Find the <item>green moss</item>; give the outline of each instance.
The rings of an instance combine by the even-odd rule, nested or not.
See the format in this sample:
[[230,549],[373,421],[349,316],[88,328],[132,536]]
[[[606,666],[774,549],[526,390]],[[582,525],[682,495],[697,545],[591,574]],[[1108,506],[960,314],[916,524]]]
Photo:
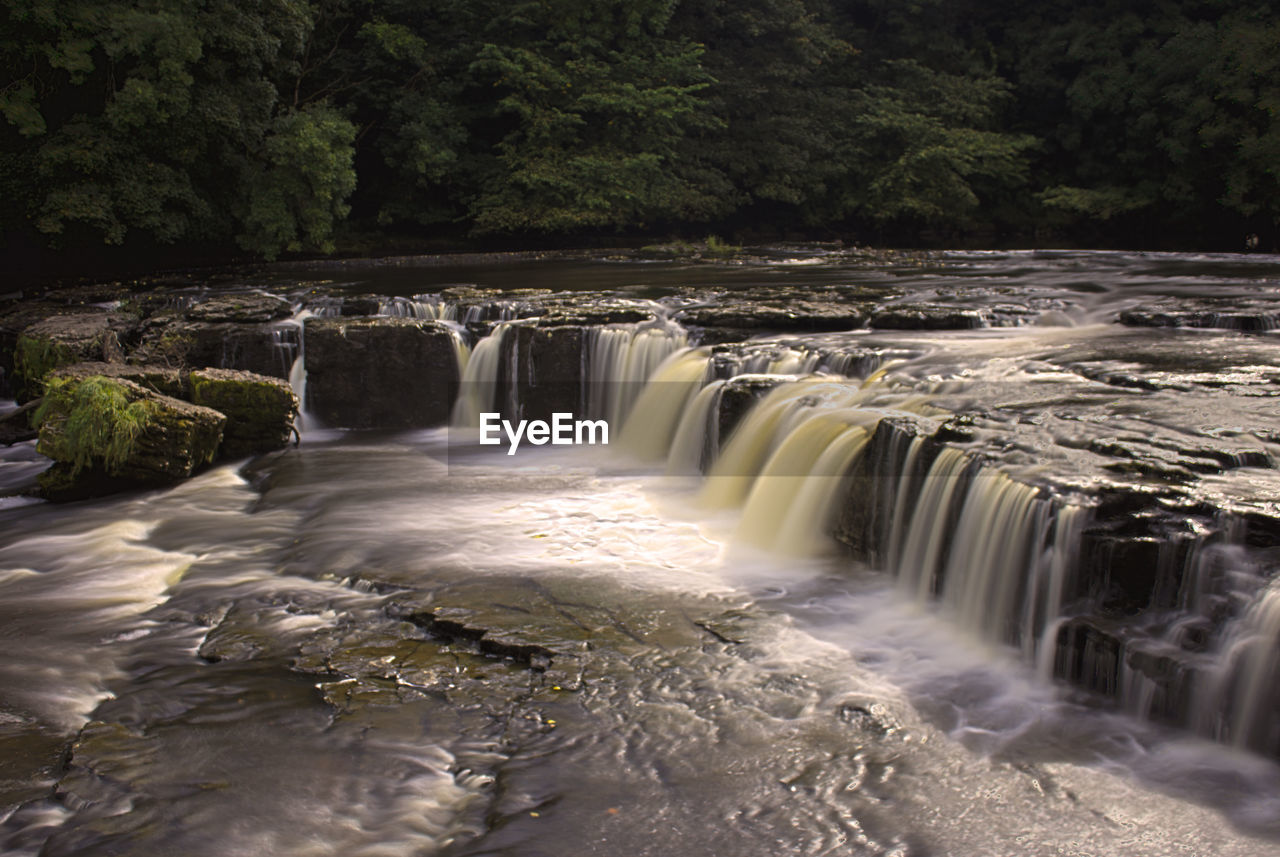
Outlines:
[[148,362],[160,364],[169,367],[182,367],[186,365],[188,357],[195,344],[194,338],[185,332],[167,331],[148,344]]
[[288,394],[274,384],[258,380],[247,380],[207,377],[198,372],[190,373],[191,399],[193,403],[225,411],[228,407],[245,415],[260,409],[277,409]]
[[741,252],[742,246],[732,245],[715,235],[708,235],[705,242],[707,255],[720,257],[729,256]]
[[40,395],[44,385],[44,378],[54,369],[77,362],[77,355],[66,345],[44,337],[21,335],[17,342],[14,359],[14,375],[18,388],[25,398],[34,398]]
[[49,450],[53,457],[71,464],[73,477],[86,467],[100,465],[109,473],[115,473],[130,458],[136,438],[154,421],[157,409],[155,403],[147,400],[130,401],[129,390],[120,382],[101,376],[91,376],[82,380],[67,378],[52,378],[46,386],[44,399],[33,418],[38,428],[48,421],[62,422],[61,431],[57,433],[57,450]]

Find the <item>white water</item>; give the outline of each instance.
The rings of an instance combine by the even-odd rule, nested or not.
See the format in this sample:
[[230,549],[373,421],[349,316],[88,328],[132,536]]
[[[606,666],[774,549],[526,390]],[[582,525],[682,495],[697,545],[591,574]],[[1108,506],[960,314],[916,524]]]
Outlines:
[[622,428],[618,443],[623,450],[644,460],[659,461],[667,458],[673,449],[673,443],[683,418],[689,414],[691,405],[709,379],[710,359],[700,350],[683,349],[675,352],[656,368],[629,410],[631,415]]
[[493,412],[496,405],[499,382],[508,337],[514,329],[512,323],[502,322],[495,326],[491,333],[479,341],[465,358],[465,365],[460,353],[461,381],[459,396],[453,407],[452,425],[458,428],[478,428],[481,413]]
[[457,306],[451,303],[442,301],[439,295],[418,295],[411,298],[398,297],[383,301],[379,305],[378,314],[387,316],[433,320],[457,321]]
[[307,395],[306,351],[305,342],[305,320],[315,316],[311,309],[301,309],[291,318],[280,324],[292,328],[296,331],[297,347],[287,374],[288,382],[299,402],[299,412],[294,425],[299,432],[321,428],[319,421],[310,411]]
[[719,399],[726,381],[716,380],[706,385],[699,391],[681,417],[672,440],[665,470],[667,475],[678,476],[688,476],[701,475],[710,464],[703,458],[710,453],[712,462],[718,449]]
[[1214,665],[1202,681],[1204,688],[1199,700],[1198,720],[1202,730],[1216,738],[1228,740],[1237,747],[1271,746],[1277,737],[1268,731],[1276,728],[1272,714],[1280,700],[1276,689],[1280,686],[1280,580],[1273,580],[1269,586],[1263,588],[1250,606],[1228,631]]
[[597,327],[589,331],[586,346],[586,409],[589,419],[606,419],[610,426],[623,426],[645,384],[664,361],[687,344],[687,332],[678,325],[665,321],[654,323]]

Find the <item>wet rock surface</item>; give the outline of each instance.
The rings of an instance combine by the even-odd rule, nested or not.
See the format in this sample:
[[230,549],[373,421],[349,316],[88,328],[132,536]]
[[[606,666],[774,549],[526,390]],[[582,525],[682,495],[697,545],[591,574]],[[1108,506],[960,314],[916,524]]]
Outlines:
[[[1174,713],[1205,668],[1200,659],[1253,597],[1218,567],[1199,572],[1202,555],[1247,548],[1249,580],[1269,580],[1280,566],[1274,551],[1280,532],[1275,456],[1280,437],[1280,366],[1269,331],[1277,315],[1265,281],[1216,300],[1188,297],[1204,283],[1180,281],[1177,265],[1157,258],[1139,263],[1132,294],[1111,295],[1093,267],[1068,258],[1059,266],[1048,256],[997,269],[982,259],[921,258],[918,265],[803,279],[803,264],[733,283],[701,281],[711,264],[640,276],[616,289],[415,285],[413,297],[374,293],[374,285],[307,287],[315,317],[305,323],[310,403],[323,424],[356,428],[417,428],[446,422],[457,373],[455,338],[464,329],[471,346],[502,320],[518,319],[500,384],[536,419],[579,408],[584,349],[594,326],[639,324],[672,317],[694,332],[694,341],[710,347],[716,377],[818,371],[860,379],[906,360],[900,381],[952,416],[889,415],[878,427],[862,461],[891,457],[919,437],[925,444],[908,473],[855,470],[836,536],[856,557],[883,564],[890,557],[887,514],[900,482],[916,489],[942,449],[962,449],[973,467],[1007,471],[1047,497],[1088,507],[1091,520],[1079,537],[1081,560],[1066,592],[1072,619],[1057,636],[1056,675],[1101,696],[1120,699],[1136,673],[1152,683],[1151,714],[1159,721],[1187,725]],[[118,358],[107,331],[133,362],[161,361],[176,367],[235,367],[286,378],[302,343],[282,324],[302,294],[282,287],[280,296],[202,291],[168,296],[111,292],[137,315],[49,303],[10,310],[0,322],[0,335],[39,335],[68,345],[68,360]],[[476,613],[475,604],[423,604],[390,617],[413,628],[414,640],[467,647],[467,658],[505,657],[524,676],[556,650],[510,628],[520,612]],[[737,378],[720,395],[718,438],[723,443],[746,411],[779,381]],[[246,633],[243,640],[202,646],[211,663],[252,662],[265,650]],[[1200,599],[1183,635],[1171,643],[1165,613],[1183,611],[1192,593]],[[386,674],[354,696],[416,693]],[[770,264],[762,255],[735,260],[733,271]],[[710,637],[724,645],[737,639],[712,622]],[[167,393],[167,371],[142,384]],[[104,373],[133,380],[146,366]]]
[[73,363],[85,361],[124,362],[124,347],[134,332],[135,322],[131,317],[105,310],[88,309],[54,315],[25,326],[16,338],[12,355],[14,395],[20,402],[35,398],[43,392],[42,378],[49,370]]
[[199,322],[267,323],[289,317],[293,312],[292,303],[274,295],[258,293],[246,293],[230,295],[217,295],[193,304],[182,313],[187,320]]
[[1266,301],[1248,298],[1224,298],[1198,297],[1157,300],[1127,309],[1117,314],[1120,324],[1136,327],[1225,329],[1253,333],[1262,333],[1280,328],[1280,310],[1276,307],[1278,295],[1273,295]]
[[130,362],[167,365],[179,368],[209,368],[240,369],[287,380],[293,359],[292,349],[284,347],[281,328],[273,324],[188,321],[180,310],[166,310],[150,317],[141,324],[140,345],[129,354]]
[[284,448],[292,437],[299,406],[297,398],[288,384],[277,379],[242,371],[213,369],[193,371],[186,377],[190,402],[213,409],[228,417],[218,454],[220,458],[233,459]]
[[399,428],[432,426],[447,422],[450,411],[451,394],[459,381],[453,331],[435,322],[396,318],[356,319],[307,319],[306,332],[309,407],[325,425],[355,428]]
[[94,376],[128,380],[144,388],[163,395],[186,400],[189,396],[189,388],[186,379],[178,369],[165,366],[93,362],[81,362],[54,370],[49,377],[55,378],[79,380]]

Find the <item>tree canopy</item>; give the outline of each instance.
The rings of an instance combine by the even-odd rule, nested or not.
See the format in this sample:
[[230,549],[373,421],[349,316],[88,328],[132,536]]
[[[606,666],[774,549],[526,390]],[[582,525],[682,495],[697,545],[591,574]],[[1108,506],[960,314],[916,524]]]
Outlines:
[[1251,231],[1273,244],[1280,219],[1280,30],[1269,4],[1244,0],[1108,0],[1098,3],[919,0],[269,0],[250,5],[219,0],[11,0],[0,14],[0,189],[5,199],[0,228],[29,245],[69,249],[104,244],[221,248],[271,258],[286,252],[328,252],[346,230],[418,236],[565,236],[721,229],[853,234],[874,230],[908,242],[922,232],[1043,235],[1199,246],[1238,243]]

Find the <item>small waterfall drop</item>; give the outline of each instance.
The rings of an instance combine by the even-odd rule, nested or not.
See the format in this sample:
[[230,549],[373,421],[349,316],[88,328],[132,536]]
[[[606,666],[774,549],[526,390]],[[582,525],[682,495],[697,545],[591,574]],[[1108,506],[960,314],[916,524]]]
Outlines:
[[846,498],[849,470],[865,448],[880,421],[894,409],[903,414],[924,407],[923,399],[904,396],[879,372],[860,384],[822,377],[806,377],[776,387],[748,412],[715,462],[699,499],[712,509],[745,505],[738,535],[759,546],[792,555],[809,555],[829,550],[831,526],[841,504]]
[[299,412],[295,420],[295,426],[298,432],[321,428],[319,420],[308,410],[305,332],[306,319],[316,316],[311,309],[300,309],[294,316],[279,323],[275,337],[277,348],[282,349],[282,354],[287,353],[285,340],[280,329],[291,329],[296,337],[296,348],[287,373],[287,379],[299,403]]
[[668,458],[682,418],[708,378],[710,359],[704,351],[684,349],[674,353],[658,367],[635,401],[620,434],[620,445],[627,451],[643,459],[660,460]]
[[[948,531],[946,524],[965,475],[973,462],[960,450],[948,447],[940,452],[925,476],[904,538],[894,540],[902,545],[895,573],[902,589],[921,603],[928,601],[934,595],[938,569]],[[895,529],[903,526],[907,519],[905,515],[895,519]]]
[[411,298],[394,297],[379,303],[378,315],[429,320],[457,321],[457,306],[442,300],[439,295],[416,295]]
[[499,322],[489,335],[481,339],[463,360],[461,349],[466,345],[455,345],[459,358],[461,383],[458,396],[454,404],[451,421],[453,426],[459,428],[478,428],[480,420],[480,413],[493,412],[496,403],[504,352],[513,325],[507,322]]
[[699,391],[680,419],[670,450],[665,471],[667,475],[690,475],[701,474],[709,463],[707,459],[708,453],[713,456],[718,439],[718,404],[726,381],[716,380],[705,386]]
[[1275,578],[1262,588],[1246,611],[1229,626],[1212,669],[1202,680],[1198,693],[1196,717],[1199,730],[1217,739],[1226,741],[1237,747],[1272,753],[1280,748],[1280,729],[1273,714],[1280,701],[1280,578]]
[[[1021,644],[1021,635],[1028,622],[1023,610],[1016,609],[1028,586],[1038,578],[1037,569],[1042,558],[1051,521],[1051,504],[1034,488],[1015,481],[1003,472],[985,469],[974,476],[964,500],[944,574],[942,601],[955,614],[958,625],[983,640]],[[1025,612],[1034,615],[1034,595],[1026,599]]]
[[841,499],[849,468],[867,444],[876,415],[846,410],[819,414],[805,421],[787,435],[766,464],[748,496],[738,531],[739,538],[780,553],[803,556],[822,552],[830,546],[830,525],[835,512],[835,503]]
[[687,345],[687,332],[674,322],[664,322],[635,325],[596,327],[589,331],[586,343],[586,410],[590,419],[606,419],[611,426],[623,426],[645,384],[667,358]]

